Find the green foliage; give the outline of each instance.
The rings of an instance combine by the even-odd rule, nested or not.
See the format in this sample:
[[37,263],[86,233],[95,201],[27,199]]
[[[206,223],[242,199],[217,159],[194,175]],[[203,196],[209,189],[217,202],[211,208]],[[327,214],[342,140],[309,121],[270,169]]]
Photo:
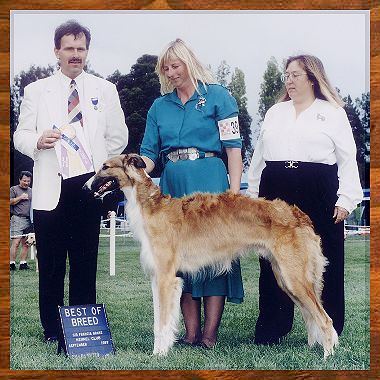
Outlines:
[[[248,370],[276,369],[281,370],[368,370],[370,361],[369,309],[369,239],[364,237],[348,237],[346,241],[346,264],[345,268],[346,292],[346,324],[334,356],[324,360],[322,347],[318,346],[310,348],[307,344],[306,331],[298,309],[296,312],[292,332],[278,346],[256,346],[251,342],[254,332],[254,326],[258,313],[258,289],[259,267],[256,255],[247,256],[241,260],[242,273],[245,292],[245,299],[242,305],[227,303],[224,312],[219,333],[217,346],[212,350],[205,350],[197,348],[174,346],[166,357],[152,356],[153,344],[153,309],[151,291],[149,280],[140,267],[139,256],[140,244],[128,238],[118,236],[116,250],[116,276],[109,277],[109,240],[102,236],[99,250],[97,279],[98,287],[98,302],[105,303],[116,354],[102,358],[87,357],[79,358],[66,358],[62,355],[56,355],[57,349],[56,344],[43,344],[38,309],[38,274],[31,270],[11,273],[11,293],[10,368],[24,370],[44,370],[53,369],[73,370],[78,369],[101,370],[201,370],[206,369],[233,370],[237,369]],[[182,322],[179,337],[184,333]],[[34,270],[35,262],[28,262]]]
[[216,74],[216,78],[217,82],[226,87],[228,86],[228,79],[231,72],[231,68],[227,63],[225,60],[223,60],[218,67]]
[[267,64],[267,68],[265,72],[264,71],[263,81],[261,85],[260,84],[259,103],[258,114],[260,119],[259,120],[260,125],[264,118],[266,113],[270,107],[274,105],[277,101],[280,95],[283,88],[283,84],[281,80],[281,72],[278,66],[278,64],[275,58],[271,57]]
[[232,95],[236,99],[239,110],[239,120],[240,132],[243,144],[242,149],[242,155],[244,167],[247,169],[249,166],[250,160],[252,153],[251,130],[251,125],[252,119],[248,112],[247,107],[246,87],[245,82],[245,76],[242,70],[236,67],[232,75],[231,81],[228,87],[230,90]]
[[[228,88],[231,94],[235,99],[237,103],[239,111],[239,117],[238,115],[241,136],[242,140],[242,156],[244,167],[248,168],[252,153],[251,132],[251,125],[252,119],[247,110],[247,103],[245,79],[244,72],[238,68],[235,69],[231,76],[231,68],[224,59],[217,68],[216,77],[217,81],[222,85]],[[226,164],[226,156],[224,155],[223,159]]]
[[[124,153],[139,153],[142,140],[145,130],[147,113],[153,102],[156,98],[160,96],[160,86],[158,77],[155,72],[155,68],[157,61],[157,56],[149,55],[142,55],[132,67],[130,73],[126,75],[122,75],[119,71],[116,71],[110,76],[107,79],[115,84],[118,90],[121,104],[129,131],[129,141]],[[151,175],[155,177],[160,176],[161,167],[157,166]]]
[[[357,149],[357,160],[362,187],[366,187],[365,171],[366,159],[365,161],[366,149],[366,127],[365,125],[366,119],[363,124],[360,118],[360,110],[357,108],[358,102],[354,103],[350,95],[342,99],[345,103],[344,108],[347,114],[348,119],[350,123],[355,141]],[[364,118],[366,115],[364,112]],[[369,138],[369,132],[368,134],[368,140]],[[369,182],[368,185],[369,188]]]
[[370,188],[370,96],[369,92],[362,94],[361,98],[356,98],[355,101],[356,108],[358,111],[364,133],[364,146],[363,153],[364,167],[364,171],[362,183],[364,183],[365,188]]
[[43,67],[32,65],[31,66],[28,71],[21,71],[21,73],[15,76],[11,88],[11,113],[13,110],[13,124],[11,124],[11,136],[16,128],[18,122],[19,112],[20,105],[24,94],[24,88],[31,83],[36,81],[36,80],[45,78],[51,76],[54,72],[54,66],[50,65]]
[[30,158],[22,154],[14,149],[13,138],[14,131],[15,131],[18,124],[18,120],[20,111],[20,107],[24,94],[24,88],[31,83],[39,79],[42,79],[51,76],[54,72],[54,66],[50,65],[43,67],[32,65],[28,71],[23,71],[14,77],[10,90],[10,152],[11,162],[10,160],[11,185],[18,184],[18,175],[23,170],[27,170],[32,172],[33,162]]

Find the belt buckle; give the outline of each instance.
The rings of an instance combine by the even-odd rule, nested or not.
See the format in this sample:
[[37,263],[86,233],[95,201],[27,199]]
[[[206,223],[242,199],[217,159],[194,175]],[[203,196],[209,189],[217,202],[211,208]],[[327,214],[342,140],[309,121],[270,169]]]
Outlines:
[[289,161],[285,161],[285,168],[297,169],[298,167],[298,161],[295,161],[291,160]]

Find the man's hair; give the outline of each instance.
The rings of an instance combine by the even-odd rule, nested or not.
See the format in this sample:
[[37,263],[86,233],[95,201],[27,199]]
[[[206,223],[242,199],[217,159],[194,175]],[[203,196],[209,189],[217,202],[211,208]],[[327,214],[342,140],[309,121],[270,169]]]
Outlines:
[[21,171],[19,176],[19,180],[21,180],[23,177],[24,176],[31,178],[32,178],[32,173],[28,171]]
[[86,27],[85,27],[80,24],[75,20],[69,20],[56,28],[55,33],[54,39],[55,49],[61,49],[61,40],[63,36],[68,35],[74,35],[75,39],[79,38],[83,33],[86,38],[86,48],[89,49],[90,42],[91,38],[90,30]]

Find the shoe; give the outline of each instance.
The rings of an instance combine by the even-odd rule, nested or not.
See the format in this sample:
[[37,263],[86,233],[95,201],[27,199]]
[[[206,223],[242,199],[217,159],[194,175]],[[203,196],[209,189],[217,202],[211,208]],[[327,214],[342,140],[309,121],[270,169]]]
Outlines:
[[182,346],[188,346],[195,347],[199,345],[199,342],[193,342],[187,341],[183,338],[180,339],[175,343]]
[[45,339],[44,339],[46,343],[53,343],[57,341],[58,341],[58,340],[57,336],[50,336],[46,337],[45,335]]
[[283,336],[281,337],[273,337],[265,339],[262,338],[260,339],[255,338],[253,341],[254,344],[257,345],[276,345],[280,344],[283,337]]
[[196,345],[199,347],[203,349],[209,350],[214,348],[215,346],[215,344],[210,346],[208,345],[204,342],[200,342]]
[[10,266],[10,271],[15,271],[16,270],[16,266],[15,263],[11,263]]
[[22,263],[24,264],[20,264],[19,269],[20,270],[26,270],[30,269],[30,268],[27,263]]

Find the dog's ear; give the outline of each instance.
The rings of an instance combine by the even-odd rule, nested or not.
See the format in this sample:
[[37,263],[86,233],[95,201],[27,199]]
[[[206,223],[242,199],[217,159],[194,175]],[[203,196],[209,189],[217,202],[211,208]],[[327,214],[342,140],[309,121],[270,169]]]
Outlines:
[[146,165],[142,158],[138,155],[136,154],[129,154],[131,155],[126,155],[123,160],[124,168],[126,168],[126,166],[132,166],[138,169],[142,169],[146,168]]

